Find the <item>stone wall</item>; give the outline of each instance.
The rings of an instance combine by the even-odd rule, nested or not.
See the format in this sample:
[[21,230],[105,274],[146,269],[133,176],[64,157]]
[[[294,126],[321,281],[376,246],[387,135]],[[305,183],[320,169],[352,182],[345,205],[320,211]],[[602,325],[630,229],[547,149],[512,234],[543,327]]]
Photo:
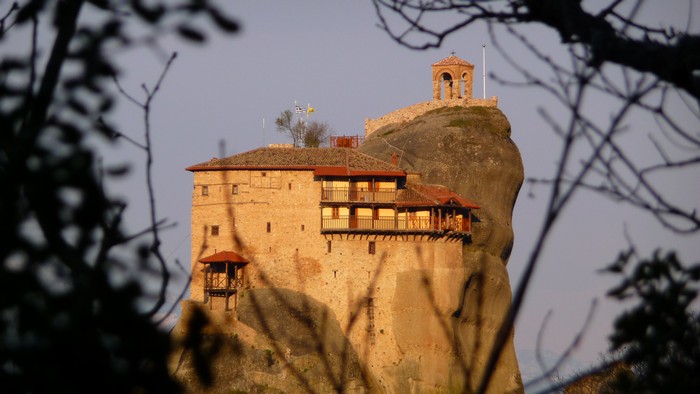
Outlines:
[[451,99],[435,100],[419,103],[403,108],[397,110],[376,119],[365,119],[365,138],[376,130],[386,125],[396,123],[398,124],[410,121],[417,117],[422,115],[428,112],[439,108],[459,106],[468,107],[482,106],[487,107],[497,107],[498,103],[498,98],[495,96],[487,99],[466,98],[460,99]]
[[[442,388],[449,379],[453,340],[441,330],[446,323],[443,317],[451,315],[459,306],[462,283],[453,279],[465,275],[461,242],[422,235],[321,234],[321,215],[319,207],[321,182],[314,180],[312,171],[200,171],[194,173],[192,216],[192,268],[191,301],[204,302],[202,264],[197,260],[223,250],[233,250],[250,261],[245,270],[245,288],[236,297],[246,297],[247,292],[265,288],[289,289],[303,294],[327,306],[366,367],[384,390],[400,392],[411,388],[402,386],[411,381],[427,390]],[[209,307],[222,313],[237,313],[223,311],[223,300],[215,298]],[[211,226],[219,226],[219,235],[211,235]],[[416,364],[422,358],[430,368],[421,368]],[[375,243],[375,252],[371,255],[369,245]],[[232,297],[231,308],[239,301]],[[203,186],[207,186],[207,195],[202,194]],[[238,194],[233,194],[234,184]]]

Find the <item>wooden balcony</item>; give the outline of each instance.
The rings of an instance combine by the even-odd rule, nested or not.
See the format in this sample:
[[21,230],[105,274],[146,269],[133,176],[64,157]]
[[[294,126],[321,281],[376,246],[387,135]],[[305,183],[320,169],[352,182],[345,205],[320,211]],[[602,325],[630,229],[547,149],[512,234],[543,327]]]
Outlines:
[[377,218],[370,216],[348,215],[335,217],[329,216],[322,217],[321,233],[350,233],[355,232],[360,233],[364,232],[375,233],[431,233],[454,232],[467,234],[471,234],[471,221],[467,218],[455,218],[419,217],[410,218],[400,217],[381,217]]
[[214,262],[205,265],[204,276],[204,285],[205,303],[208,303],[211,310],[213,304],[210,299],[220,297],[225,298],[225,311],[229,311],[229,298],[234,295],[234,307],[237,303],[237,294],[243,287],[243,272],[242,267],[232,263]]
[[322,190],[321,202],[341,202],[392,203],[396,201],[396,190],[390,189],[381,189],[372,191],[366,190],[361,190],[350,188],[325,187]]

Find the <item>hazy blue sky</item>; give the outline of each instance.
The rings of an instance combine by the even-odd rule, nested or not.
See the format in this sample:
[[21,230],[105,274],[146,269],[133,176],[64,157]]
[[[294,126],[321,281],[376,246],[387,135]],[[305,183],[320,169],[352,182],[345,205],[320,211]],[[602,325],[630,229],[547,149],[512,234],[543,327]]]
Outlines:
[[[192,177],[184,168],[220,155],[220,141],[224,141],[226,155],[243,152],[270,143],[290,142],[274,130],[274,118],[283,110],[292,108],[295,101],[315,107],[314,119],[328,122],[337,134],[364,135],[364,118],[375,118],[399,108],[432,99],[431,64],[449,55],[453,49],[458,56],[475,64],[474,94],[482,95],[482,42],[487,44],[487,69],[502,78],[518,79],[516,74],[493,48],[484,25],[457,32],[440,49],[419,52],[401,47],[376,27],[377,19],[370,1],[255,1],[219,2],[243,24],[242,33],[231,37],[215,36],[202,48],[169,39],[163,40],[162,50],[179,54],[153,107],[156,185],[159,215],[179,224],[164,233],[164,254],[189,266],[189,219]],[[605,293],[616,281],[595,272],[613,259],[626,242],[623,233],[625,224],[629,235],[645,252],[656,247],[679,249],[687,260],[698,260],[698,237],[672,237],[642,213],[587,193],[579,194],[556,227],[556,234],[550,239],[516,327],[516,349],[534,349],[536,337],[547,311],[553,312],[541,347],[560,353],[584,323],[584,317],[593,298],[601,302],[576,358],[592,362],[606,347],[606,337],[619,307],[603,298]],[[488,80],[487,96],[499,96],[499,106],[512,123],[513,137],[521,152],[527,178],[552,176],[560,142],[538,114],[538,107],[554,108],[551,98],[534,89],[506,87]],[[514,217],[515,247],[508,266],[512,287],[516,286],[542,220],[541,214],[546,201],[547,189],[524,186],[516,204]],[[154,84],[164,64],[164,57],[151,49],[143,48],[118,55],[127,72],[121,78],[123,86],[138,96],[140,83]],[[133,207],[129,225],[134,231],[145,225],[145,188],[137,167],[133,176],[112,186],[114,192],[127,196]],[[138,109],[125,103],[120,105],[117,119],[122,131],[137,139],[143,138]],[[667,180],[669,189],[677,191],[677,196],[697,205],[700,189],[696,173],[692,178]],[[558,56],[563,53],[555,34],[535,26],[526,30],[530,38]],[[661,2],[647,12],[655,18],[688,18],[682,2]],[[144,161],[137,149],[122,143],[107,162]],[[503,35],[500,43],[525,65],[532,61],[524,50]],[[631,130],[645,135],[654,129],[653,122],[641,117],[631,125]],[[605,103],[590,102],[592,111],[607,117]],[[648,147],[632,142],[629,149],[639,149],[641,154],[652,154]],[[689,116],[683,120],[698,123]]]

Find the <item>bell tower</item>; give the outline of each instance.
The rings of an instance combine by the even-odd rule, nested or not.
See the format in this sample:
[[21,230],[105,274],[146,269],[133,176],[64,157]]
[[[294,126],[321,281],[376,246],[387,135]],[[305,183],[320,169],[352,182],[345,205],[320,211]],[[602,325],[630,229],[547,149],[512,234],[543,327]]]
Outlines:
[[455,56],[453,51],[450,56],[437,62],[432,65],[433,100],[466,99],[472,99],[474,65],[466,61]]

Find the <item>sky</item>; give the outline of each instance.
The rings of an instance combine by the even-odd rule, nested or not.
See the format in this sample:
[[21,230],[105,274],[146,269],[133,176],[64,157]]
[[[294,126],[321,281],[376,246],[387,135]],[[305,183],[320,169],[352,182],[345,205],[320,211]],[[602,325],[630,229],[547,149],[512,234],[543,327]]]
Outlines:
[[[364,118],[376,118],[399,108],[432,99],[431,64],[454,53],[475,65],[474,95],[480,97],[482,90],[482,44],[486,44],[487,70],[503,79],[518,79],[515,72],[495,49],[484,26],[477,25],[451,35],[439,50],[416,51],[400,46],[378,27],[374,9],[370,1],[311,0],[295,1],[250,0],[218,3],[243,26],[237,36],[212,35],[205,45],[197,46],[165,36],[158,50],[143,47],[115,54],[124,71],[120,78],[121,85],[138,98],[142,83],[152,87],[164,67],[166,54],[176,50],[178,54],[153,105],[151,118],[157,215],[177,225],[163,232],[163,254],[189,268],[190,246],[189,242],[192,177],[184,168],[217,157],[244,152],[271,143],[288,143],[290,139],[274,130],[274,118],[297,103],[315,107],[315,120],[328,122],[336,135],[364,135]],[[584,324],[591,302],[599,300],[594,316],[574,357],[585,362],[594,362],[605,349],[614,318],[622,306],[605,299],[605,294],[618,280],[598,273],[627,243],[624,231],[642,250],[677,249],[688,262],[698,262],[700,240],[697,235],[681,237],[668,233],[642,212],[588,193],[579,194],[563,215],[545,249],[516,325],[515,338],[516,351],[539,347],[561,354]],[[549,178],[555,170],[559,141],[538,111],[542,108],[555,108],[551,97],[536,89],[506,86],[489,77],[486,82],[486,95],[499,97],[499,107],[512,123],[512,137],[521,152],[526,178]],[[533,188],[524,184],[514,210],[515,246],[508,265],[512,288],[516,288],[540,226],[548,192],[544,186]],[[133,175],[109,185],[112,193],[126,197],[131,207],[126,226],[134,232],[147,226],[147,195],[142,171],[145,158],[138,149],[124,142],[104,151],[106,164],[131,162]],[[112,119],[124,133],[137,140],[143,140],[142,116],[138,108],[123,100]],[[692,204],[700,194],[697,173],[686,179],[667,179],[669,191]],[[552,56],[564,56],[556,34],[535,25],[526,30],[530,38],[552,51]],[[686,21],[688,11],[675,2],[644,11],[652,18]],[[526,66],[533,65],[524,50],[503,35],[500,44]],[[630,129],[646,133],[654,129],[647,118],[631,119]],[[605,103],[591,102],[591,113],[607,116]],[[629,145],[643,154],[648,147]],[[544,333],[542,343],[537,343],[538,332]],[[688,116],[683,121],[698,122]],[[545,317],[552,312],[544,329]]]

